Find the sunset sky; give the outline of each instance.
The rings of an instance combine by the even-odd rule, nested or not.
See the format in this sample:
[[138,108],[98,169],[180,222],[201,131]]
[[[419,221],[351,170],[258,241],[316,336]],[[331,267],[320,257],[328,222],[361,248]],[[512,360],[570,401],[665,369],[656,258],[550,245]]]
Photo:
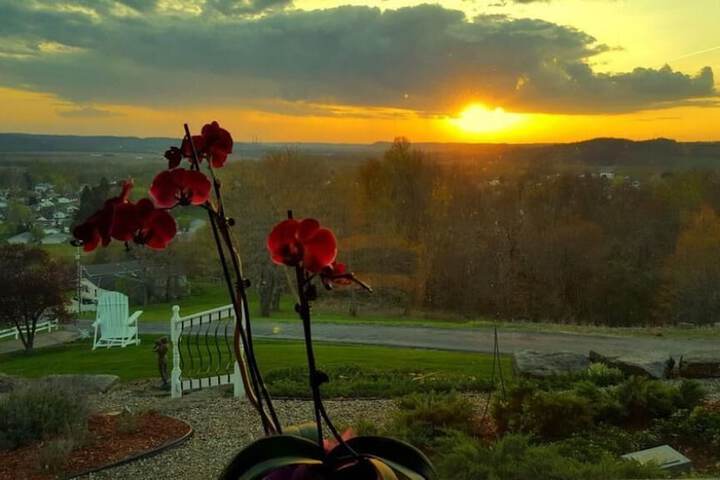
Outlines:
[[371,142],[403,135],[414,141],[521,142],[569,141],[601,136],[638,138],[669,137],[681,140],[720,140],[720,81],[713,75],[720,70],[720,0],[450,0],[433,3],[393,0],[0,0],[0,132],[177,136],[184,120],[196,126],[214,118],[233,131],[238,141],[284,141]]

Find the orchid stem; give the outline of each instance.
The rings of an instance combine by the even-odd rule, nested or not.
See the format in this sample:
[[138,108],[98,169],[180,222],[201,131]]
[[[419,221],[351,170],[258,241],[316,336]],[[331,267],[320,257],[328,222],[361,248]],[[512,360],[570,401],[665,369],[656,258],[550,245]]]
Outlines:
[[[309,375],[309,379],[313,400],[315,419],[317,427],[318,439],[319,446],[323,449],[323,434],[322,421],[324,419],[330,431],[340,445],[343,445],[355,458],[360,456],[347,444],[331,421],[322,401],[320,386],[320,375],[316,366],[312,337],[310,306],[309,299],[306,290],[313,276],[309,276],[305,270],[300,264],[295,267],[298,300],[297,311],[302,321],[304,334]],[[288,220],[293,218],[292,210],[287,210]]]
[[[304,269],[301,265],[295,266],[298,300],[297,311],[302,321],[303,327],[307,361],[308,362],[309,380],[313,401],[315,419],[317,430],[319,448],[323,448],[323,434],[321,412],[321,403],[317,372],[312,342],[309,304],[305,289],[307,282]],[[288,220],[293,218],[292,210],[287,210]]]
[[[234,353],[237,361],[241,366],[241,373],[250,402],[260,415],[266,435],[272,433],[280,433],[282,430],[269,394],[261,376],[254,353],[251,335],[249,312],[245,290],[244,279],[238,254],[231,237],[227,220],[225,216],[219,182],[216,178],[208,158],[208,165],[212,179],[217,204],[214,208],[211,204],[206,206],[216,246],[223,270],[224,276],[232,302],[236,320],[234,339]],[[192,157],[192,164],[191,169],[199,171],[199,165],[200,161],[188,125],[184,124],[185,134],[191,147]],[[230,272],[230,267],[223,246],[223,242],[228,250],[231,258],[235,283]],[[263,405],[263,396],[270,412],[270,418]],[[244,359],[239,345],[242,340],[245,357]],[[246,325],[242,325],[242,318],[246,319]]]

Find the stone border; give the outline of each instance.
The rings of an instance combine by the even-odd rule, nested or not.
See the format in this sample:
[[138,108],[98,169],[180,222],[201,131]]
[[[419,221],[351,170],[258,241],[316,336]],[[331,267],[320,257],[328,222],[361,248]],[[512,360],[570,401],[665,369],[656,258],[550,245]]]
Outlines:
[[124,458],[118,461],[101,465],[75,474],[69,477],[63,477],[69,480],[75,479],[87,475],[116,467],[139,460],[154,456],[172,448],[179,446],[187,441],[194,434],[194,430],[190,424],[183,420],[173,417],[165,416],[185,424],[190,430],[182,436],[168,441],[155,448],[137,453]]

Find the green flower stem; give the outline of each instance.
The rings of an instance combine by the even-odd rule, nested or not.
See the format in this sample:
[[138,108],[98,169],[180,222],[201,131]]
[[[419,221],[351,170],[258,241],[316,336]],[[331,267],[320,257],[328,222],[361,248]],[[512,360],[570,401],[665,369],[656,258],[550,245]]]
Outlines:
[[[309,275],[301,265],[296,265],[295,270],[297,287],[298,303],[296,307],[298,313],[302,321],[304,334],[309,375],[309,381],[313,400],[315,420],[317,426],[318,440],[319,447],[323,448],[323,437],[322,420],[324,420],[335,439],[349,451],[354,457],[360,457],[344,440],[332,422],[323,404],[320,389],[320,374],[317,369],[312,339],[310,303],[307,293],[307,287],[309,286],[313,276]],[[288,209],[288,218],[292,219],[293,215],[292,211]]]
[[[215,176],[212,166],[208,163],[213,184],[217,204],[215,208],[208,202],[206,206],[216,246],[236,318],[234,337],[234,353],[239,364],[247,369],[241,368],[243,379],[250,402],[260,415],[266,435],[274,433],[281,433],[281,426],[276,414],[269,394],[261,376],[254,353],[251,335],[249,313],[245,285],[238,253],[233,243],[228,224],[224,211],[219,183]],[[185,132],[192,150],[192,164],[191,169],[200,171],[199,158],[187,124],[184,124]],[[231,258],[235,283],[230,272],[230,267],[223,246],[223,242]],[[241,340],[245,354],[244,360],[239,344]],[[266,412],[263,403],[264,396],[270,415]],[[247,332],[242,324],[243,314],[246,321]],[[249,372],[250,381],[246,378]]]

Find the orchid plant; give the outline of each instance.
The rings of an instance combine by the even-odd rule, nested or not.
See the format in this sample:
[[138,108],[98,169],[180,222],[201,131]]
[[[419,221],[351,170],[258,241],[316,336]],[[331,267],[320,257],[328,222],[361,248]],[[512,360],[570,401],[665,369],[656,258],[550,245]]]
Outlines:
[[[337,242],[334,233],[314,219],[295,220],[290,210],[287,218],[276,225],[268,235],[267,246],[272,262],[294,270],[297,299],[296,309],[303,326],[309,375],[309,387],[312,393],[314,421],[308,425],[290,427],[283,429],[256,360],[247,294],[250,283],[244,275],[233,232],[234,221],[227,215],[222,196],[222,185],[214,171],[223,167],[233,147],[232,136],[215,121],[203,127],[200,135],[192,136],[187,123],[181,147],[171,147],[164,153],[169,167],[157,174],[151,185],[148,198],[130,201],[133,180],[123,182],[120,194],[107,200],[102,208],[73,230],[74,243],[89,252],[114,240],[125,243],[128,249],[131,243],[154,249],[165,249],[177,233],[177,225],[170,211],[176,207],[195,206],[206,210],[236,320],[233,342],[235,356],[239,365],[248,401],[258,413],[266,435],[238,453],[221,474],[222,480],[319,480],[330,479],[365,480],[428,479],[433,477],[433,466],[420,451],[405,443],[385,437],[356,437],[349,431],[341,434],[331,420],[322,400],[321,387],[330,378],[317,368],[313,347],[311,313],[311,304],[317,297],[317,281],[326,289],[355,284],[370,292],[371,288],[337,261]],[[331,437],[325,440],[325,426]],[[186,168],[181,165],[186,158],[189,164]]]

